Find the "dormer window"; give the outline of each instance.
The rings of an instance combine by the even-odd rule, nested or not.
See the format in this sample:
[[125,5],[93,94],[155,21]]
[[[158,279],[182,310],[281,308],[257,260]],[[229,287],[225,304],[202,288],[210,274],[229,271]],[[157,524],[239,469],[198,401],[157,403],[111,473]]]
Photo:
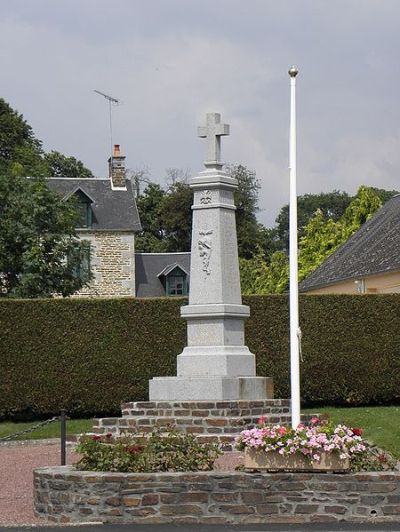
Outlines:
[[90,228],[92,225],[92,214],[91,201],[86,197],[85,199],[84,197],[78,199],[77,205],[77,209],[79,214],[79,218],[78,227],[81,228]]
[[172,264],[174,265],[167,266],[158,276],[165,288],[165,292],[167,296],[184,296],[188,295],[188,275],[186,271],[177,264]]
[[91,197],[80,188],[75,189],[66,199],[72,199],[73,204],[78,212],[79,218],[78,216],[77,228],[91,228],[93,221],[93,216],[92,205],[93,201]]

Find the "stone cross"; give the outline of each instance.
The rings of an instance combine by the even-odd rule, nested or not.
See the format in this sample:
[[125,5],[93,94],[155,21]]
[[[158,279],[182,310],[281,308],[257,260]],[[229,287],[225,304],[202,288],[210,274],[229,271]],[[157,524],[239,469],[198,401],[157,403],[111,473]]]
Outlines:
[[206,126],[202,126],[198,127],[198,136],[201,138],[207,138],[207,155],[206,166],[212,163],[221,164],[221,136],[229,135],[229,124],[221,124],[221,115],[218,113],[207,113],[206,118]]

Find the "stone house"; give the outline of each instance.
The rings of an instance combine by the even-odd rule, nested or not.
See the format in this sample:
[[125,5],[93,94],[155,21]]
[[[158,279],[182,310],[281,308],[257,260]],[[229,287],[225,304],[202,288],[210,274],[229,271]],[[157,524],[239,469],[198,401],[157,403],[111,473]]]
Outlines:
[[76,202],[80,213],[80,222],[77,232],[79,238],[89,241],[91,250],[90,257],[90,265],[94,274],[94,278],[90,285],[81,290],[76,296],[118,297],[123,296],[135,296],[135,233],[141,231],[141,226],[131,182],[125,178],[125,157],[120,154],[119,146],[115,144],[113,156],[109,158],[109,179],[89,178],[52,178],[48,180],[49,188],[58,193],[66,200],[73,198]]
[[385,293],[400,293],[400,195],[396,195],[385,203],[371,218],[299,285],[300,292],[310,294],[362,294]]

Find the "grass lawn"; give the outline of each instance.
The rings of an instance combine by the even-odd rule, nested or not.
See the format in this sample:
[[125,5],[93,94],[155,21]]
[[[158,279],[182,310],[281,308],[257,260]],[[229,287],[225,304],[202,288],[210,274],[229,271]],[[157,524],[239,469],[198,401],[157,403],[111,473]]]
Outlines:
[[[57,421],[38,429],[33,432],[22,435],[13,439],[25,440],[28,439],[44,439],[60,437],[60,422]],[[66,429],[67,427],[67,436],[90,431],[93,425],[93,419],[73,419],[71,420],[67,420]],[[37,422],[11,422],[5,421],[0,423],[0,439],[14,433],[34,426]]]
[[315,413],[328,414],[331,420],[336,424],[343,423],[351,427],[356,427],[364,429],[363,437],[381,447],[388,450],[396,457],[400,459],[400,406],[384,406],[380,407],[368,407],[346,408],[324,407],[304,410],[305,413]]

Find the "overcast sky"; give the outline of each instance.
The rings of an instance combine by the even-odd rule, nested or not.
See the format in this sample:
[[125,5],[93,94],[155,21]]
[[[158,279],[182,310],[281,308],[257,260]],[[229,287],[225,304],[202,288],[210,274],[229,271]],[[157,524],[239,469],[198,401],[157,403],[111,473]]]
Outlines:
[[1,0],[0,41],[1,96],[23,115],[43,142],[46,151],[55,150],[78,157],[99,177],[106,177],[110,143],[107,101],[92,91],[97,89],[121,100],[122,104],[113,108],[113,141],[120,144],[129,168],[149,167],[153,181],[163,183],[166,167],[190,169],[191,175],[201,171],[205,153],[205,141],[196,137],[196,126],[205,122],[205,112],[221,112],[223,121],[231,125],[231,136],[223,138],[223,161],[243,164],[256,171],[261,183],[259,220],[271,226],[281,206],[288,201],[289,67],[295,63],[300,72],[297,78],[298,136],[298,194],[315,193],[337,189],[354,193],[361,184],[400,190],[400,110],[399,101],[400,1],[393,0],[109,0]]

